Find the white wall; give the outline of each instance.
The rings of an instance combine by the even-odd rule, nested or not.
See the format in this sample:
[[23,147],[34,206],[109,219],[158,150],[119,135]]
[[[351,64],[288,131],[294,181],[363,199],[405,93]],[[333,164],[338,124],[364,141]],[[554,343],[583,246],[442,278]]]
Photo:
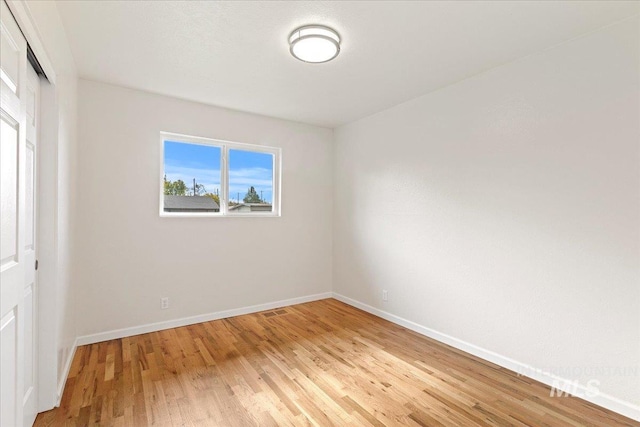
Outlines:
[[[74,220],[76,132],[77,118],[76,102],[77,98],[77,71],[55,2],[25,2],[17,5],[9,3],[16,14],[16,5],[23,13],[20,18],[29,20],[35,30],[26,34],[29,43],[37,43],[34,36],[40,41],[56,76],[55,85],[45,82],[41,86],[41,131],[39,143],[39,202],[38,257],[40,264],[38,279],[40,312],[39,341],[39,410],[52,408],[64,383],[73,352],[76,335],[76,317],[72,281]],[[27,21],[23,21],[23,32],[27,30]]]
[[[331,291],[333,130],[223,109],[80,79],[79,86],[79,159],[77,220],[75,224],[77,238],[78,326],[80,336],[187,317]],[[282,218],[159,218],[158,207],[160,130],[233,141],[282,147]],[[170,297],[170,309],[160,310],[160,297]]]
[[[511,63],[337,129],[334,172],[334,291],[441,333],[585,385],[590,379],[600,380],[600,391],[630,404],[640,405],[640,278],[639,269],[640,205],[639,144],[640,140],[639,23],[636,17],[516,62]],[[388,303],[381,300],[383,288],[389,291]]]

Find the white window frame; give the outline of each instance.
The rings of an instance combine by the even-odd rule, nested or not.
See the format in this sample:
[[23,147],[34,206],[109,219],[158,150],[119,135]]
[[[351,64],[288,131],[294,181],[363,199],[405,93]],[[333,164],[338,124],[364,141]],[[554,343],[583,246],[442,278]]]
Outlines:
[[[159,217],[223,217],[227,218],[246,217],[281,217],[281,148],[200,137],[162,131],[160,135],[160,146],[159,206]],[[164,212],[164,146],[166,141],[217,147],[221,149],[220,211],[207,213],[189,212]],[[228,186],[229,180],[228,154],[231,149],[273,154],[273,181],[272,212],[267,212],[229,213],[229,190]]]

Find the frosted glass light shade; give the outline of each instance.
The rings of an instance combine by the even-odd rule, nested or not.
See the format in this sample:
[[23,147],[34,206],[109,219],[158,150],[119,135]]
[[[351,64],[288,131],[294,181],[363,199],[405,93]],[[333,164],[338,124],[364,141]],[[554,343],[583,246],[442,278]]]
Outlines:
[[295,29],[289,37],[290,51],[293,56],[302,61],[312,63],[321,63],[329,61],[335,58],[340,51],[340,38],[336,31],[328,27],[316,25],[310,25]]

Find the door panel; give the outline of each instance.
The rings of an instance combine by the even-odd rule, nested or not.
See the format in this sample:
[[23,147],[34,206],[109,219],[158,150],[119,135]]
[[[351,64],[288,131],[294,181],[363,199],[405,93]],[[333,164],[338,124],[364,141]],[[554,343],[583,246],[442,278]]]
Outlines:
[[18,387],[17,368],[17,342],[18,344],[16,314],[13,309],[0,320],[0,365],[1,379],[0,394],[1,398],[0,407],[0,426],[16,426],[17,412],[16,391]]
[[1,206],[0,210],[1,218],[1,231],[2,240],[0,244],[0,269],[4,270],[9,268],[18,261],[17,255],[18,253],[17,241],[18,237],[17,221],[18,215],[18,150],[19,142],[17,125],[13,119],[5,114],[0,117],[0,136],[1,140],[0,153],[0,170],[2,173],[0,194]]
[[33,69],[29,66],[27,70],[26,101],[26,141],[25,164],[25,237],[24,256],[26,268],[23,303],[24,321],[24,379],[23,414],[25,426],[31,426],[37,414],[37,395],[36,391],[37,365],[36,361],[37,351],[37,294],[37,272],[35,268],[36,258],[36,246],[37,238],[36,234],[37,182],[36,175],[37,167],[37,159],[39,108],[39,78]]
[[35,146],[28,139],[26,146],[25,175],[26,175],[25,192],[25,200],[26,204],[25,209],[25,251],[35,251],[35,218],[34,214],[35,192]]
[[24,426],[32,426],[37,414],[36,369],[36,354],[37,349],[35,345],[37,336],[35,328],[37,324],[36,320],[36,309],[37,304],[35,288],[35,282],[25,288],[23,311],[24,326],[23,331],[24,353],[23,357],[24,361],[23,400],[22,398]]
[[[26,178],[26,95],[27,74],[26,43],[5,2],[0,1],[0,138],[0,225],[0,417],[2,426],[20,426],[25,424],[24,409],[25,347],[25,326],[28,322],[25,316],[25,288],[29,287],[33,294],[34,280],[27,281],[28,266],[26,256],[25,210]],[[33,296],[31,300],[29,310],[34,311]],[[36,353],[31,353],[31,359]]]

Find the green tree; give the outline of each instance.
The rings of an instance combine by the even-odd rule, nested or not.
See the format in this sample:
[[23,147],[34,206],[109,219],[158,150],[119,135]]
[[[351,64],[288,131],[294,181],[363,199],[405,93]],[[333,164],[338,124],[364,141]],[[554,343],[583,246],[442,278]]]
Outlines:
[[166,175],[164,177],[164,195],[178,195],[183,196],[187,195],[188,189],[185,183],[181,180],[173,181],[167,180]]
[[242,200],[246,203],[263,203],[263,200],[262,200],[253,186],[251,186],[248,190],[246,194]]
[[209,197],[215,201],[218,205],[219,207],[220,205],[220,201],[219,196],[218,194],[210,193],[205,193],[204,196]]

